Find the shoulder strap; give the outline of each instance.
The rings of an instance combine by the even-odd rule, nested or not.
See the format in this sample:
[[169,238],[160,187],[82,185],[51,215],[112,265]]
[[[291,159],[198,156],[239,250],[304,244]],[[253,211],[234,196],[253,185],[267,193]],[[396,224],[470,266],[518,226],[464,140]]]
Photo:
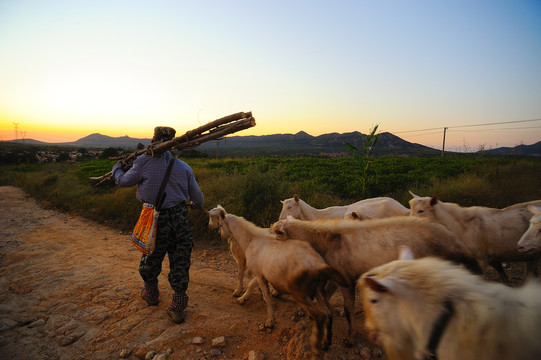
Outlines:
[[166,193],[164,192],[166,184],[168,181],[175,160],[174,156],[170,161],[159,190],[155,204],[156,211],[160,211],[162,205],[166,195]]

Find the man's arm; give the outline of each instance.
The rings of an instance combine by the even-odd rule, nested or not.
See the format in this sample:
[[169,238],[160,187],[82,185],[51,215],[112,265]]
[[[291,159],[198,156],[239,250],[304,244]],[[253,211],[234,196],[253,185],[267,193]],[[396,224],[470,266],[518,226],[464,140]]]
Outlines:
[[112,174],[115,179],[116,184],[121,187],[130,187],[138,184],[142,178],[141,173],[141,166],[136,159],[132,167],[126,172],[122,169],[122,162],[120,161],[114,165],[112,170]]

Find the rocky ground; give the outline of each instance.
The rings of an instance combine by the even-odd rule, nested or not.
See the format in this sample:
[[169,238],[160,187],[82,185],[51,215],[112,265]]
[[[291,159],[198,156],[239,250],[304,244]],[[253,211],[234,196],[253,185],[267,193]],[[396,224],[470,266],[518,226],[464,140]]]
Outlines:
[[[173,293],[167,282],[168,264],[166,259],[160,278],[161,303],[156,307],[148,307],[140,298],[139,294],[142,283],[137,270],[140,254],[130,243],[128,235],[117,229],[86,220],[80,217],[48,209],[29,197],[20,188],[4,186],[0,191],[0,359],[152,359],[301,359],[310,357],[309,340],[312,323],[286,294],[275,300],[277,324],[272,332],[260,329],[266,315],[261,296],[255,293],[245,305],[239,305],[232,294],[236,284],[236,265],[225,244],[217,246],[196,243],[192,258],[191,279],[187,294],[190,298],[186,322],[179,325],[172,323],[165,313]],[[342,344],[348,326],[342,311],[341,295],[335,294],[330,301],[336,313],[333,329],[334,342],[324,359],[351,359],[384,358],[379,347],[368,342],[362,330],[362,313],[358,304],[355,316],[358,333],[355,346],[349,349]]]

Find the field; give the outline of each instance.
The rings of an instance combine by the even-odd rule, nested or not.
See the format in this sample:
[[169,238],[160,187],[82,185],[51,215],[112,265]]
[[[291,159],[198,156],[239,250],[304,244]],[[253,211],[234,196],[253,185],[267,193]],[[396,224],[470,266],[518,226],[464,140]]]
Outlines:
[[[244,217],[260,226],[268,226],[277,219],[281,208],[280,201],[296,194],[316,208],[347,204],[366,198],[389,195],[408,207],[409,189],[421,196],[438,196],[442,201],[455,202],[463,206],[479,205],[494,207],[503,207],[519,202],[541,198],[541,158],[447,157],[424,158],[382,157],[371,158],[366,180],[366,192],[362,197],[360,165],[350,157],[332,158],[242,158],[217,160],[209,159],[187,159],[205,196],[205,207],[209,209],[221,203],[229,212]],[[88,162],[33,165],[3,166],[0,176],[0,185],[13,185],[21,187],[32,196],[62,210],[73,212],[97,221],[114,224],[121,229],[128,230],[133,226],[140,212],[140,205],[135,198],[135,188],[116,188],[112,181],[96,187],[89,177],[102,175],[109,172],[114,162],[106,160],[93,160]],[[206,229],[206,214],[202,211],[192,211],[191,218],[197,236],[202,239],[214,239],[214,234]]]

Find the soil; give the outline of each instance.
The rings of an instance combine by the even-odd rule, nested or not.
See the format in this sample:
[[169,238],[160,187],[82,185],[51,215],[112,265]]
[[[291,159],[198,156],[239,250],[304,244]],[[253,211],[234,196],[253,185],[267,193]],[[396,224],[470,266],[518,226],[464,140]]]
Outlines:
[[[139,297],[142,284],[138,271],[140,252],[131,244],[128,234],[115,228],[87,220],[79,216],[55,211],[29,197],[18,187],[3,186],[0,192],[0,359],[13,359],[152,359],[148,352],[154,351],[159,359],[306,359],[311,357],[309,344],[312,322],[286,294],[274,299],[277,323],[272,331],[262,328],[267,314],[261,295],[256,293],[243,306],[232,296],[237,280],[237,267],[225,243],[209,244],[195,242],[190,273],[189,300],[186,322],[179,325],[173,323],[165,313],[173,294],[167,280],[168,262],[166,257],[159,279],[160,304],[151,308]],[[380,347],[369,342],[363,329],[363,319],[359,300],[356,304],[355,320],[356,340],[353,348],[343,345],[348,323],[343,315],[342,299],[339,291],[330,300],[334,310],[333,343],[324,359],[386,359]],[[507,271],[515,283],[520,278],[521,265],[512,265]]]
[[[167,280],[168,262],[166,257],[159,279],[160,301],[158,306],[150,307],[139,297],[142,284],[138,271],[140,252],[131,244],[128,234],[112,227],[87,220],[81,217],[52,210],[26,195],[19,187],[2,186],[0,193],[0,359],[118,359],[122,356],[128,359],[144,359],[149,351],[165,354],[167,359],[248,359],[250,352],[257,351],[267,359],[297,359],[310,358],[309,340],[312,322],[286,294],[274,299],[277,323],[271,332],[261,327],[267,316],[261,294],[255,293],[243,306],[232,296],[237,280],[237,268],[226,244],[219,246],[200,244],[195,240],[188,292],[189,304],[185,323],[176,325],[167,317],[166,310],[173,294]],[[347,321],[343,315],[341,294],[337,293],[331,299],[335,314],[333,328],[333,344],[324,359],[360,359],[369,354],[383,358],[380,348],[368,342],[362,331],[362,313],[359,308],[355,315],[357,334],[355,347],[345,347],[342,342],[346,335]]]

